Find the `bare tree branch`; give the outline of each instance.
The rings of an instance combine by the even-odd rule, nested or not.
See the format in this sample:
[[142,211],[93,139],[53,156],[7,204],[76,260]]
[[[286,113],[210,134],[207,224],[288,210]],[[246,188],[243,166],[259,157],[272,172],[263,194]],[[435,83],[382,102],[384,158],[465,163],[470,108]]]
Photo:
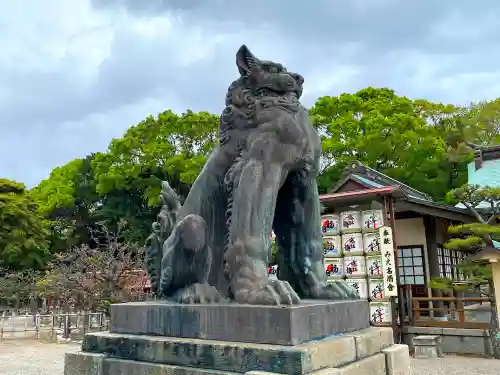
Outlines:
[[479,222],[483,224],[487,224],[487,223],[484,219],[474,207],[472,207],[472,205],[467,202],[462,202],[462,203],[475,217]]
[[51,264],[51,268],[43,281],[41,290],[44,294],[53,296],[67,303],[72,302],[86,308],[96,308],[106,306],[111,303],[128,301],[143,297],[146,278],[143,269],[144,249],[140,246],[122,242],[120,234],[114,235],[104,229],[94,232],[94,242],[98,244],[98,248],[91,248],[86,245],[75,248]]

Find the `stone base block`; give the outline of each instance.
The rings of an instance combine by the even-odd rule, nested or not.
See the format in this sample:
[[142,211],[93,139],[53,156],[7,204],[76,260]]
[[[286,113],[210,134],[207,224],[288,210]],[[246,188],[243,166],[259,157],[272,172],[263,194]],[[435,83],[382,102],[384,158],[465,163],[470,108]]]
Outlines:
[[336,374],[352,375],[369,373],[375,375],[408,375],[404,373],[393,372],[387,373],[388,369],[404,367],[404,352],[398,356],[389,353],[396,352],[391,328],[385,327],[372,327],[367,329],[292,346],[234,342],[224,341],[121,334],[105,332],[87,334],[82,345],[83,352],[66,355],[65,375],[123,375],[142,374],[147,375],[174,374],[178,375],[221,374],[279,374],[296,375],[315,374],[319,375]]
[[442,345],[440,336],[422,335],[413,338],[413,342],[414,352],[415,358],[434,358],[443,357]]
[[386,361],[387,375],[411,375],[409,349],[408,345],[397,344],[381,350],[385,355]]
[[150,335],[239,342],[285,345],[294,345],[338,334],[360,330],[368,327],[369,306],[367,301],[303,301],[300,305],[290,306],[257,306],[232,303],[222,304],[196,305],[176,304],[165,301],[153,301],[111,305],[111,313],[110,331],[114,333],[140,335]]
[[107,357],[103,354],[93,353],[78,352],[80,353],[70,353],[66,354],[65,358],[64,371],[64,375],[104,375],[103,369],[104,359]]
[[385,358],[384,354],[380,353],[357,361],[348,365],[335,368],[330,368],[319,371],[314,373],[314,375],[382,375],[387,375],[386,365]]
[[437,349],[435,346],[416,346],[414,349],[414,354],[415,358],[421,359],[432,358],[438,358],[438,354]]

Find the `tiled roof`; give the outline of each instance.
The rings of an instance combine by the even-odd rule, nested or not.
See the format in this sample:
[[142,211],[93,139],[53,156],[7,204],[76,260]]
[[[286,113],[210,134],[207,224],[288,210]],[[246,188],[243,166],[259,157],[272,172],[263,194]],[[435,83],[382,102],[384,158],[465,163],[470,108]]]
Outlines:
[[369,189],[372,188],[379,188],[392,186],[392,187],[396,186],[400,188],[404,191],[406,195],[417,198],[431,200],[428,195],[413,188],[376,170],[364,165],[358,161],[353,161],[348,164],[343,173],[343,179],[332,189],[332,193],[339,191],[349,180],[353,181]]
[[385,187],[369,189],[358,190],[345,192],[324,194],[319,196],[320,201],[330,201],[334,200],[352,198],[357,197],[361,197],[371,195],[387,195],[395,192],[399,192],[403,194],[398,187],[392,186],[385,186]]
[[369,179],[356,174],[353,174],[352,177],[353,177],[368,185],[372,186],[376,188],[380,188],[386,186],[388,186],[376,182]]

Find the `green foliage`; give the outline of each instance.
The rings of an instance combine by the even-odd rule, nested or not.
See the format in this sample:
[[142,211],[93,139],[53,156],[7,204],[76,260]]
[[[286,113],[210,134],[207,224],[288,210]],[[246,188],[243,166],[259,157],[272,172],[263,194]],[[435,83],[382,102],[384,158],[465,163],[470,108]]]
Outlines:
[[103,226],[116,233],[119,225],[126,228],[122,233],[125,240],[141,244],[149,234],[159,206],[158,194],[161,188],[161,181],[165,179],[184,196],[206,161],[206,157],[217,141],[218,117],[205,112],[195,113],[191,111],[178,115],[166,110],[155,118],[150,116],[136,126],[130,128],[122,138],[112,140],[107,152],[90,155],[83,159],[76,159],[63,166],[55,168],[47,179],[30,191],[30,195],[37,204],[39,212],[49,220],[51,232],[51,247],[54,252],[63,252],[75,246],[86,244],[92,246],[92,233],[100,231]]
[[90,232],[96,225],[95,213],[100,205],[100,199],[95,192],[95,184],[90,164],[93,154],[83,159],[76,159],[63,166],[55,168],[48,177],[30,191],[30,195],[37,204],[39,212],[45,216],[49,222],[51,230],[51,247],[54,253],[64,251],[78,244],[89,242]]
[[[491,265],[480,264],[469,262],[465,262],[455,266],[457,272],[463,274],[465,281],[457,282],[451,279],[442,277],[433,277],[430,281],[429,287],[447,292],[455,291],[460,292],[477,292],[482,285],[487,285],[492,278]],[[484,289],[480,293],[487,293]]]
[[321,97],[310,111],[313,122],[324,135],[322,141],[324,156],[330,164],[318,181],[323,190],[325,184],[339,180],[340,174],[350,160],[358,160],[364,164],[429,194],[435,198],[442,199],[450,188],[459,186],[464,182],[465,170],[457,176],[453,165],[447,158],[447,143],[438,129],[430,123],[439,119],[449,117],[458,110],[451,106],[437,105],[422,100],[414,102],[407,98],[395,95],[394,91],[387,89],[377,89],[369,87],[354,94],[342,94],[337,97]]
[[465,117],[464,115],[465,131],[467,140],[483,146],[500,144],[500,98],[490,101],[485,101],[477,103],[470,103]]
[[45,216],[50,216],[55,210],[74,205],[75,197],[75,177],[82,166],[84,160],[80,159],[76,159],[63,166],[54,168],[47,179],[43,180],[34,188],[29,193],[32,198],[38,206],[38,211]]
[[[492,238],[497,238],[500,234],[500,227],[497,223],[497,218],[500,217],[500,188],[485,187],[477,185],[465,185],[451,191],[447,195],[447,200],[451,203],[462,203],[475,217],[477,222],[469,224],[456,225],[449,228],[449,232],[454,236],[445,246],[449,248],[458,249],[476,249],[484,247],[485,245],[492,246]],[[484,210],[478,209],[479,204],[486,205]]]
[[[14,253],[23,254],[26,249],[49,249],[53,252],[63,252],[71,248],[85,244],[93,247],[91,235],[104,226],[113,231],[122,225],[124,240],[142,243],[148,234],[159,208],[159,195],[162,180],[166,180],[184,197],[203,166],[210,151],[217,142],[219,117],[207,112],[195,113],[189,110],[180,115],[168,110],[155,117],[149,116],[128,130],[121,138],[112,140],[106,152],[90,155],[54,169],[50,176],[27,194],[22,184],[9,183],[8,188],[0,186],[0,195],[15,200],[20,212],[34,212],[31,202],[35,201],[38,212],[31,218],[40,224],[29,224],[34,228],[49,229],[48,246],[35,236],[22,241],[25,229],[17,229],[17,241],[23,242],[22,250],[15,244],[7,246],[11,258]],[[320,193],[328,192],[338,181],[347,162],[356,159],[367,165],[441,200],[447,191],[455,189],[446,196],[449,201],[468,201],[471,194],[481,201],[492,202],[498,191],[465,191],[458,189],[466,180],[466,165],[472,158],[472,151],[467,142],[482,144],[498,143],[500,100],[478,103],[463,107],[431,102],[422,99],[414,100],[395,95],[394,91],[385,88],[379,89],[369,87],[352,94],[320,98],[310,111],[314,124],[321,132],[326,167],[318,179]],[[457,228],[457,237],[447,245],[455,248],[481,246],[484,235],[497,236],[497,232],[480,227],[480,221],[477,226]],[[39,262],[23,256],[23,265],[42,264],[50,251],[28,252],[40,255]],[[16,214],[19,219],[25,220],[24,216]]]
[[162,180],[168,180],[172,187],[185,195],[201,170],[210,151],[217,141],[218,117],[207,112],[195,113],[191,111],[178,115],[169,110],[160,114],[155,118],[150,116],[136,126],[130,128],[121,139],[116,139],[111,142],[108,152],[97,154],[92,164],[97,182],[97,192],[101,195],[117,189],[137,190],[150,206],[158,205]]
[[[470,250],[478,250],[487,246],[492,246],[492,237],[500,236],[500,227],[497,223],[497,218],[500,217],[500,189],[475,185],[465,185],[451,191],[447,194],[447,200],[451,203],[462,203],[475,217],[478,222],[451,226],[448,231],[453,236],[444,246],[451,249]],[[431,281],[431,288],[446,290],[450,290],[454,289],[460,291],[475,290],[480,286],[484,284],[488,284],[491,279],[491,268],[489,265],[477,264],[465,261],[465,262],[457,266],[457,271],[464,274],[466,281],[460,284],[454,284],[452,280],[443,278],[433,278]],[[479,204],[484,205],[486,203],[486,213],[478,209]]]
[[35,268],[39,268],[43,266],[50,256],[47,225],[37,211],[36,206],[27,193],[23,184],[4,179],[0,179],[0,261],[6,267],[12,269]]
[[37,293],[37,282],[42,275],[40,271],[27,269],[26,270],[18,271],[0,269],[0,305],[6,304],[4,305],[15,307],[19,307],[19,305],[28,303],[30,299],[34,297]]
[[271,251],[269,263],[270,265],[274,265],[276,262],[276,257],[277,249],[276,240],[273,238],[271,242]]

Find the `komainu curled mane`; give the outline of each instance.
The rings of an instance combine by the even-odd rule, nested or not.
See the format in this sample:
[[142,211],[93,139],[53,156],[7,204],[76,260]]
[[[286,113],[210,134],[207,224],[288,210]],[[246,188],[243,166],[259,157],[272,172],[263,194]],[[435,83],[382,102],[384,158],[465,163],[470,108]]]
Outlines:
[[[320,227],[320,206],[316,182],[321,150],[320,138],[311,124],[307,111],[298,101],[302,93],[303,78],[299,74],[288,72],[281,64],[257,59],[245,45],[237,51],[236,61],[240,76],[229,88],[220,122],[220,144],[213,151],[182,206],[173,190],[165,182],[162,197],[164,206],[148,240],[147,266],[154,292],[161,297],[184,303],[210,303],[225,299],[251,304],[299,304],[300,298],[315,299],[358,299],[355,290],[342,281],[327,284],[323,261],[323,248]],[[267,267],[270,243],[269,234],[273,228],[276,235],[279,281],[268,280]]]

